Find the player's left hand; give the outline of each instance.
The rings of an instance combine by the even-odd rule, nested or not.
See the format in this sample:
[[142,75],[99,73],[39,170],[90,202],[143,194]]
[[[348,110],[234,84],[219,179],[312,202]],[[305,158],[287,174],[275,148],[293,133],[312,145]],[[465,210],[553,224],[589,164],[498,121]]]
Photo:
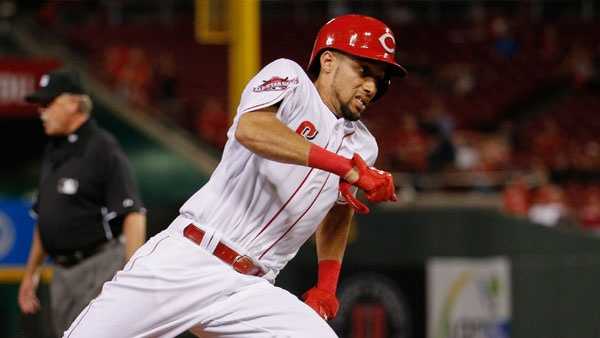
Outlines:
[[353,166],[358,170],[359,176],[358,181],[351,183],[365,191],[365,195],[369,201],[374,202],[393,201],[397,201],[397,198],[395,194],[395,188],[392,175],[388,172],[380,170],[374,167],[369,167],[359,154],[355,153],[352,159]]
[[338,311],[339,307],[339,302],[335,294],[319,288],[313,287],[305,293],[302,297],[305,303],[318,313],[323,319],[328,320],[333,319],[336,315]]
[[373,167],[369,169],[377,171],[384,177],[384,184],[375,189],[367,191],[365,195],[369,201],[374,202],[393,201],[397,201],[397,197],[395,193],[395,188],[392,175],[388,172],[382,171]]

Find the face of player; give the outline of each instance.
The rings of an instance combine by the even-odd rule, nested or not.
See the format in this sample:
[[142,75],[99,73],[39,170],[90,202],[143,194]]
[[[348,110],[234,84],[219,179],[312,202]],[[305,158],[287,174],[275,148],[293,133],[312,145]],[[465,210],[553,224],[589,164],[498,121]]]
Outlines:
[[38,109],[44,128],[46,134],[50,136],[62,136],[67,135],[71,132],[74,116],[76,115],[78,108],[78,103],[74,98],[68,95],[60,95],[47,104],[41,104]]
[[384,80],[386,67],[383,63],[348,56],[340,53],[335,53],[339,63],[335,71],[333,80],[334,92],[339,105],[342,117],[348,120],[355,121],[360,119],[361,115],[377,92],[377,83]]

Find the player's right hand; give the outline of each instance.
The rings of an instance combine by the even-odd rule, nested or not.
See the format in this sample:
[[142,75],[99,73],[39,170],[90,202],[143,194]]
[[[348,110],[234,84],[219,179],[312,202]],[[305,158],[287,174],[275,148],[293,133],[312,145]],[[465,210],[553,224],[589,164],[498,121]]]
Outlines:
[[364,191],[365,191],[367,199],[372,202],[397,201],[397,198],[395,194],[395,189],[392,176],[389,172],[383,171],[373,167],[369,167],[359,154],[355,153],[352,159],[352,163],[358,172],[358,179],[351,183]]
[[333,319],[336,315],[338,311],[339,307],[339,302],[335,294],[317,287],[313,287],[305,293],[302,297],[305,303],[318,313],[324,320],[328,320]]
[[341,180],[339,186],[340,193],[344,199],[357,213],[362,214],[368,214],[371,210],[357,198],[351,190],[352,185],[344,180]]
[[24,314],[32,314],[37,312],[40,308],[40,303],[36,293],[38,282],[38,278],[30,275],[24,276],[19,289],[18,300],[19,306],[21,310]]

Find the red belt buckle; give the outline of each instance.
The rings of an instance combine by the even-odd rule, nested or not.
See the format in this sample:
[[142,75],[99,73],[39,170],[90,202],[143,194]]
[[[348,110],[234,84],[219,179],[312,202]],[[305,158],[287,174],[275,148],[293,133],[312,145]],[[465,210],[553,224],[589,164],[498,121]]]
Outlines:
[[245,255],[238,255],[234,260],[232,264],[233,269],[238,272],[242,274],[257,276],[261,276],[263,273],[261,269],[255,265],[251,258]]

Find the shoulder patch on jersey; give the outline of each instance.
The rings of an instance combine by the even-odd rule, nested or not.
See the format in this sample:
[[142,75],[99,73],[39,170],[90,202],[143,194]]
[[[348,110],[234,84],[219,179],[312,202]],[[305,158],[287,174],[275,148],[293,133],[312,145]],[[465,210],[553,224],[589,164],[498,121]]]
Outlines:
[[307,120],[301,122],[295,132],[302,136],[309,140],[313,140],[317,135],[318,131],[315,125],[311,122]]
[[298,84],[298,78],[296,77],[289,79],[289,77],[281,78],[283,77],[274,76],[268,80],[263,80],[262,84],[258,86],[253,88],[253,92],[276,91],[281,91],[287,89],[290,85],[294,84]]

